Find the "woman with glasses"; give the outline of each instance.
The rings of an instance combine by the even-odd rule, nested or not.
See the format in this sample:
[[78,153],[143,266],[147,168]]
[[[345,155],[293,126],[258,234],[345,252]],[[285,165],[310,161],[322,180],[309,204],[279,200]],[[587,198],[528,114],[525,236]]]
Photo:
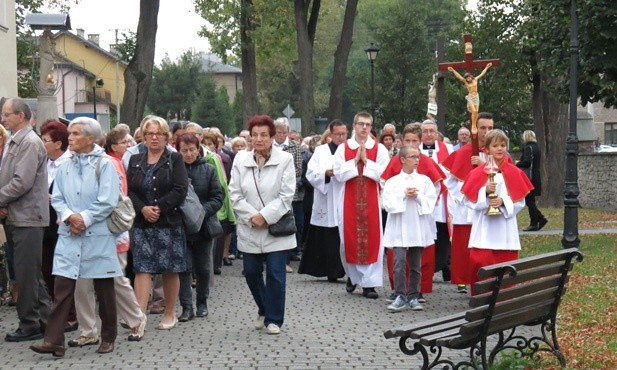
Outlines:
[[180,287],[179,277],[178,273],[188,271],[188,257],[186,247],[186,238],[181,213],[178,207],[185,199],[188,187],[188,177],[182,157],[179,153],[170,151],[166,146],[171,136],[167,122],[162,117],[146,116],[141,124],[146,152],[131,156],[127,172],[129,194],[136,212],[134,227],[132,248],[135,277],[135,292],[142,312],[146,312],[152,285],[152,274],[162,274],[165,303],[164,316],[156,329],[165,330],[174,328],[177,324],[175,309]]

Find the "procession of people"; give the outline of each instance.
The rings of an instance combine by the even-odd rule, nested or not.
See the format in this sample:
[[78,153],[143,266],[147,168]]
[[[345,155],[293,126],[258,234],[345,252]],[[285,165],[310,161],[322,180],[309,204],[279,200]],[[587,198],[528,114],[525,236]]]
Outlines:
[[[208,302],[210,289],[216,289],[215,277],[234,261],[241,261],[246,285],[255,303],[255,313],[248,326],[275,336],[285,329],[286,274],[294,272],[290,261],[299,261],[298,273],[345,284],[346,293],[377,300],[386,270],[392,293],[385,296],[388,312],[427,310],[435,272],[462,294],[472,291],[480,267],[517,258],[520,245],[516,215],[530,200],[531,231],[541,229],[547,222],[535,206],[534,196],[540,195],[538,169],[540,156],[534,146],[535,136],[527,133],[523,159],[516,165],[508,153],[508,136],[496,128],[491,114],[475,111],[478,152],[474,154],[468,128],[460,128],[457,150],[439,139],[438,125],[432,120],[407,124],[398,136],[394,124],[378,136],[372,114],[358,111],[350,124],[338,119],[331,122],[326,133],[299,140],[286,119],[273,119],[266,115],[254,116],[240,135],[228,138],[216,128],[203,128],[197,123],[171,124],[161,117],[146,116],[133,137],[125,127],[117,127],[105,135],[96,119],[80,117],[65,125],[59,122],[44,122],[40,138],[29,124],[31,111],[22,99],[7,99],[2,108],[2,124],[12,134],[5,144],[0,169],[0,217],[14,256],[11,268],[19,296],[16,303],[19,327],[4,338],[9,342],[43,340],[30,346],[33,351],[60,357],[65,355],[65,332],[81,331],[67,343],[72,347],[99,345],[97,353],[113,353],[119,324],[129,329],[128,341],[148,340],[144,327],[153,315],[163,313],[156,329],[169,330],[206,315],[217,306]],[[129,230],[112,233],[107,221],[125,194],[131,200],[136,217]],[[205,213],[199,231],[188,232],[184,210],[193,192]],[[102,326],[99,335],[94,314],[96,294]],[[532,181],[520,168],[534,166]],[[191,286],[197,290],[195,306]],[[178,300],[182,311],[175,312]]]

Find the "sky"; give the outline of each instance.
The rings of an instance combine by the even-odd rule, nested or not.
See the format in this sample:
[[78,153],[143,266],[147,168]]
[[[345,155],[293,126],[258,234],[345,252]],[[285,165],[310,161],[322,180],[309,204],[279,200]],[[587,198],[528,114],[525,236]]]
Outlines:
[[[195,13],[192,0],[160,0],[160,5],[158,19],[158,27],[156,40],[155,63],[159,64],[167,52],[173,62],[186,50],[191,49],[197,52],[202,51],[208,52],[210,47],[206,38],[199,37],[197,33],[205,22],[199,15]],[[129,30],[136,32],[139,16],[139,0],[80,0],[78,4],[72,4],[69,12],[72,28],[71,32],[76,33],[76,29],[80,28],[84,29],[86,35],[91,34],[100,34],[100,46],[109,51],[109,45],[115,43],[115,30],[118,29],[118,37]]]

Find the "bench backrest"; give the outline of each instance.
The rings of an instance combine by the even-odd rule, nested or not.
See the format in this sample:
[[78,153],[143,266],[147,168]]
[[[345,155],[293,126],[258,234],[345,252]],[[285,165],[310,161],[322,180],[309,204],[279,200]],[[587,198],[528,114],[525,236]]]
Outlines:
[[471,310],[466,313],[466,320],[469,322],[461,327],[460,332],[463,337],[479,335],[483,337],[520,325],[544,321],[550,318],[554,319],[573,265],[574,260],[582,261],[583,256],[577,248],[571,248],[558,251],[484,267],[478,272],[478,276],[481,280],[474,285],[474,291],[478,294],[470,299]]

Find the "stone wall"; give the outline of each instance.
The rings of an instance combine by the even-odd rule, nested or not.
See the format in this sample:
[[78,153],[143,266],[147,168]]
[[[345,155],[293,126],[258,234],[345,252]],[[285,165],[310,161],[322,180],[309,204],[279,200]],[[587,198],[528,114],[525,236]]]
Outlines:
[[585,208],[592,208],[601,209],[607,211],[617,211],[617,187],[615,183],[617,182],[617,153],[580,153],[578,159],[578,181],[580,194],[578,199],[581,206]]

